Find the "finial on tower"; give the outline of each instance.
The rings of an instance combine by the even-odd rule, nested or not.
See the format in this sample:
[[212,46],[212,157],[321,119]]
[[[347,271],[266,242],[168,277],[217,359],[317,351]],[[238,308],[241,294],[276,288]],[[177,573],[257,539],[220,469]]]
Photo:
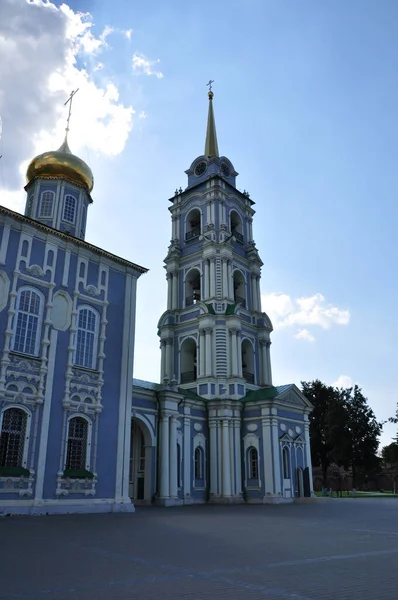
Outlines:
[[209,88],[208,96],[209,98],[209,107],[206,138],[205,145],[205,150],[204,155],[210,157],[218,157],[219,155],[215,122],[212,100],[215,94],[212,91],[212,83],[214,83],[214,80],[208,80],[210,81],[206,84]]
[[69,148],[67,139],[69,130],[69,126],[71,114],[72,103],[74,95],[79,91],[79,88],[75,89],[77,90],[72,90],[71,94],[67,100],[64,104],[65,107],[69,102],[69,110],[67,119],[67,123],[65,131],[65,137],[64,141],[59,150],[65,152],[70,153],[70,149]]

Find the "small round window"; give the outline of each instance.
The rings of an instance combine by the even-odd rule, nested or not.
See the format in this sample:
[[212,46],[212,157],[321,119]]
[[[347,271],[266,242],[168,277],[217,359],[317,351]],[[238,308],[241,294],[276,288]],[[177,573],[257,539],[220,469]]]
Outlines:
[[207,168],[207,163],[204,161],[200,161],[196,166],[194,172],[197,177],[199,177],[203,175],[206,172]]

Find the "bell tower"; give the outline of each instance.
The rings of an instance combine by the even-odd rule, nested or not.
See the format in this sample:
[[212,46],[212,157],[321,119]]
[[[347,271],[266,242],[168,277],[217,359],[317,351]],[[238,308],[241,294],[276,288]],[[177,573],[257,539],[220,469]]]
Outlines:
[[166,276],[168,284],[167,309],[160,319],[158,328],[161,342],[161,383],[192,391],[206,400],[239,400],[249,391],[272,385],[270,354],[270,334],[273,326],[266,314],[261,311],[260,282],[262,264],[253,237],[254,202],[247,191],[240,192],[236,187],[237,172],[229,159],[219,154],[213,105],[214,96],[210,84],[207,128],[204,154],[196,158],[186,172],[188,180],[186,188],[177,190],[171,200],[172,236],[165,262]]

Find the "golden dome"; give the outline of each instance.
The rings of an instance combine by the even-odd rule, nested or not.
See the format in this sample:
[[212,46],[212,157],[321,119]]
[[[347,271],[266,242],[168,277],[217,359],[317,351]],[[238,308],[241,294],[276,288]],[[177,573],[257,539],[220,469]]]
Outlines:
[[58,151],[50,151],[39,155],[32,160],[28,167],[26,175],[27,183],[36,177],[44,178],[59,177],[63,177],[79,184],[84,185],[90,193],[93,187],[94,181],[92,172],[89,166],[83,160],[71,153],[66,138]]

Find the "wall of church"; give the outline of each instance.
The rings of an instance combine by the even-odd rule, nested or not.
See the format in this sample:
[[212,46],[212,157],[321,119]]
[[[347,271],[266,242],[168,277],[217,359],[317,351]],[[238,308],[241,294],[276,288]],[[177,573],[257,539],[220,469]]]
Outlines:
[[[59,505],[70,501],[93,502],[124,495],[120,469],[124,469],[120,444],[123,425],[120,421],[120,415],[131,396],[132,358],[127,356],[127,347],[133,348],[136,282],[136,274],[125,266],[112,261],[89,249],[40,230],[31,225],[0,215],[0,426],[2,433],[0,455],[0,512],[5,502],[12,499],[34,505]],[[26,469],[23,475],[14,476],[16,470]],[[9,440],[12,434],[15,438],[14,447]],[[10,433],[18,424],[19,430]]]

